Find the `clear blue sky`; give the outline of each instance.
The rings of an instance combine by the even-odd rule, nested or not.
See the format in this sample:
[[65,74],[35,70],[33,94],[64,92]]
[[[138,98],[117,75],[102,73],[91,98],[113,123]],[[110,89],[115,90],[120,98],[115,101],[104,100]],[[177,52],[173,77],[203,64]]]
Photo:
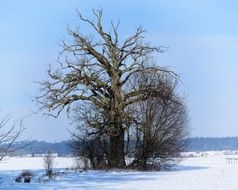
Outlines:
[[[104,8],[105,26],[112,20],[120,20],[120,32],[123,37],[132,33],[137,25],[143,25],[147,31],[147,39],[155,45],[169,46],[169,50],[158,57],[158,64],[170,66],[174,70],[182,75],[185,93],[188,95],[187,102],[190,112],[192,136],[238,136],[238,26],[237,22],[238,18],[238,1],[225,0],[163,0],[148,0],[144,1],[132,0],[128,1],[124,0],[117,1],[105,0],[96,1],[70,0],[11,0],[1,1],[0,12],[0,109],[5,112],[12,113],[15,118],[27,115],[36,108],[27,95],[37,95],[37,85],[33,82],[45,79],[47,66],[51,63],[55,63],[60,49],[59,45],[60,39],[67,39],[66,25],[77,26],[79,23],[75,11],[76,7],[86,16],[91,17],[91,8]],[[58,119],[43,117],[36,115],[25,119],[26,135],[37,139],[51,141],[65,140],[69,137],[68,129],[73,129],[68,119],[63,116]],[[88,32],[84,25],[80,25],[82,31]]]

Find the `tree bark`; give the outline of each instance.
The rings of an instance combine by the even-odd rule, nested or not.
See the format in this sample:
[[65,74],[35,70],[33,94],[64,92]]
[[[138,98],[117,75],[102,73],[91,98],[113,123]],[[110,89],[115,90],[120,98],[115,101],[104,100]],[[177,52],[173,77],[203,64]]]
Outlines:
[[120,128],[120,129],[116,135],[114,135],[110,136],[110,167],[115,168],[122,168],[126,166],[125,160],[124,143],[124,136],[125,132],[124,129]]

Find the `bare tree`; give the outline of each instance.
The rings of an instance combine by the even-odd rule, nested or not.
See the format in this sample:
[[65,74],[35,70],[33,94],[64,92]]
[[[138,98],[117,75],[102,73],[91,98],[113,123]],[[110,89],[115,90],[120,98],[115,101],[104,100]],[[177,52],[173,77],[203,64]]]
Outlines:
[[51,179],[53,176],[53,168],[55,163],[55,159],[53,155],[52,151],[48,150],[43,159],[44,159],[44,164],[45,172],[47,173],[45,173],[48,178]]
[[20,146],[15,146],[19,141],[22,134],[24,130],[23,124],[23,120],[22,119],[15,121],[11,121],[11,116],[9,115],[4,115],[0,120],[0,161],[6,156],[9,154],[21,149],[26,148],[24,147],[29,146],[29,142],[27,141],[26,141]]
[[[159,169],[171,166],[174,164],[175,159],[179,157],[179,153],[183,150],[186,141],[185,141],[189,134],[188,123],[189,122],[187,109],[183,99],[180,95],[176,93],[176,87],[177,83],[169,77],[162,78],[154,73],[146,74],[142,73],[143,76],[137,75],[132,83],[134,88],[139,88],[142,86],[153,86],[156,88],[161,88],[167,99],[161,98],[160,94],[151,96],[147,100],[140,102],[136,105],[133,105],[133,110],[134,120],[127,132],[133,134],[129,137],[134,140],[129,153],[133,155],[134,160],[128,167],[139,169]],[[129,143],[130,139],[127,140]]]
[[104,111],[105,117],[108,121],[106,126],[106,130],[110,145],[110,167],[125,167],[124,139],[128,115],[125,110],[131,105],[147,99],[149,94],[151,97],[156,89],[156,97],[159,93],[158,88],[149,87],[137,89],[127,89],[129,79],[136,73],[141,72],[147,72],[155,70],[162,75],[170,75],[177,78],[176,74],[162,67],[151,67],[146,65],[155,54],[163,51],[163,47],[154,47],[144,41],[144,36],[145,30],[141,27],[136,28],[135,33],[123,40],[119,39],[118,24],[111,22],[111,27],[109,31],[106,31],[102,23],[102,10],[97,11],[93,10],[96,21],[84,17],[78,12],[79,19],[84,23],[90,26],[94,35],[83,35],[79,28],[74,29],[68,28],[68,33],[72,40],[68,42],[62,40],[62,52],[60,57],[58,66],[51,65],[48,71],[49,79],[40,83],[41,87],[41,95],[35,98],[41,109],[47,109],[51,115],[57,117],[64,109],[69,113],[73,105],[78,102],[86,102],[95,105]]

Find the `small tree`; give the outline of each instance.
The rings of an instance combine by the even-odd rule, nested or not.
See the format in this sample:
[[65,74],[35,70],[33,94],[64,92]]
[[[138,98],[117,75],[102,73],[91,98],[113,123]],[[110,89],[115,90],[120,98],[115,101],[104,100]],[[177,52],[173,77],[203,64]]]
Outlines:
[[133,168],[146,170],[147,169],[157,169],[166,168],[172,166],[176,158],[178,158],[179,154],[183,149],[185,144],[185,140],[188,136],[189,132],[188,127],[188,118],[186,106],[182,97],[176,93],[177,82],[168,77],[162,78],[155,73],[146,74],[144,73],[141,75],[137,75],[132,82],[134,88],[141,88],[141,86],[153,86],[154,88],[158,88],[163,91],[164,97],[163,99],[158,93],[158,96],[155,94],[144,101],[140,102],[132,107],[133,113],[133,120],[128,131],[132,135],[130,136],[133,141],[129,153],[133,155],[134,161],[129,166]]
[[47,175],[50,180],[53,176],[53,169],[55,162],[55,161],[52,151],[48,150],[43,159],[44,159],[44,165],[46,177]]
[[21,119],[16,121],[12,121],[11,118],[12,117],[8,114],[9,115],[3,115],[0,119],[0,161],[6,156],[11,153],[16,152],[16,151],[24,148],[30,145],[29,141],[24,141],[24,143],[22,143],[22,145],[15,146],[19,141],[22,134],[24,130],[23,124],[23,120]]

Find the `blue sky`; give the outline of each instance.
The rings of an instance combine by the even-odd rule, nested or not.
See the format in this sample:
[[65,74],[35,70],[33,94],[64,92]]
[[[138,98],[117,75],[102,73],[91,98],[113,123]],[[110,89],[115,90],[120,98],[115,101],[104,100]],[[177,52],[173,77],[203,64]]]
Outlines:
[[[105,27],[112,20],[120,20],[120,33],[123,38],[132,33],[137,25],[142,25],[147,31],[146,37],[152,44],[168,46],[169,50],[165,53],[158,56],[158,64],[167,66],[181,74],[184,85],[183,89],[187,95],[187,102],[190,112],[192,136],[238,136],[238,119],[237,115],[238,101],[238,27],[237,23],[238,15],[237,8],[238,2],[230,0],[179,0],[168,0],[164,1],[156,0],[139,1],[133,0],[128,1],[124,0],[117,1],[105,0],[96,1],[70,0],[20,0],[11,0],[9,1],[0,1],[0,86],[1,90],[0,97],[0,108],[3,112],[12,113],[14,118],[27,115],[37,107],[30,100],[29,95],[37,95],[38,86],[33,82],[42,80],[46,78],[46,69],[49,64],[55,63],[60,49],[59,44],[61,39],[67,39],[66,25],[75,26],[79,24],[82,31],[89,32],[87,28],[79,22],[74,9],[78,8],[85,16],[92,17],[91,9],[104,8]],[[26,135],[40,140],[57,141],[69,138],[68,129],[72,129],[70,122],[64,115],[57,119],[35,115],[25,119]]]

